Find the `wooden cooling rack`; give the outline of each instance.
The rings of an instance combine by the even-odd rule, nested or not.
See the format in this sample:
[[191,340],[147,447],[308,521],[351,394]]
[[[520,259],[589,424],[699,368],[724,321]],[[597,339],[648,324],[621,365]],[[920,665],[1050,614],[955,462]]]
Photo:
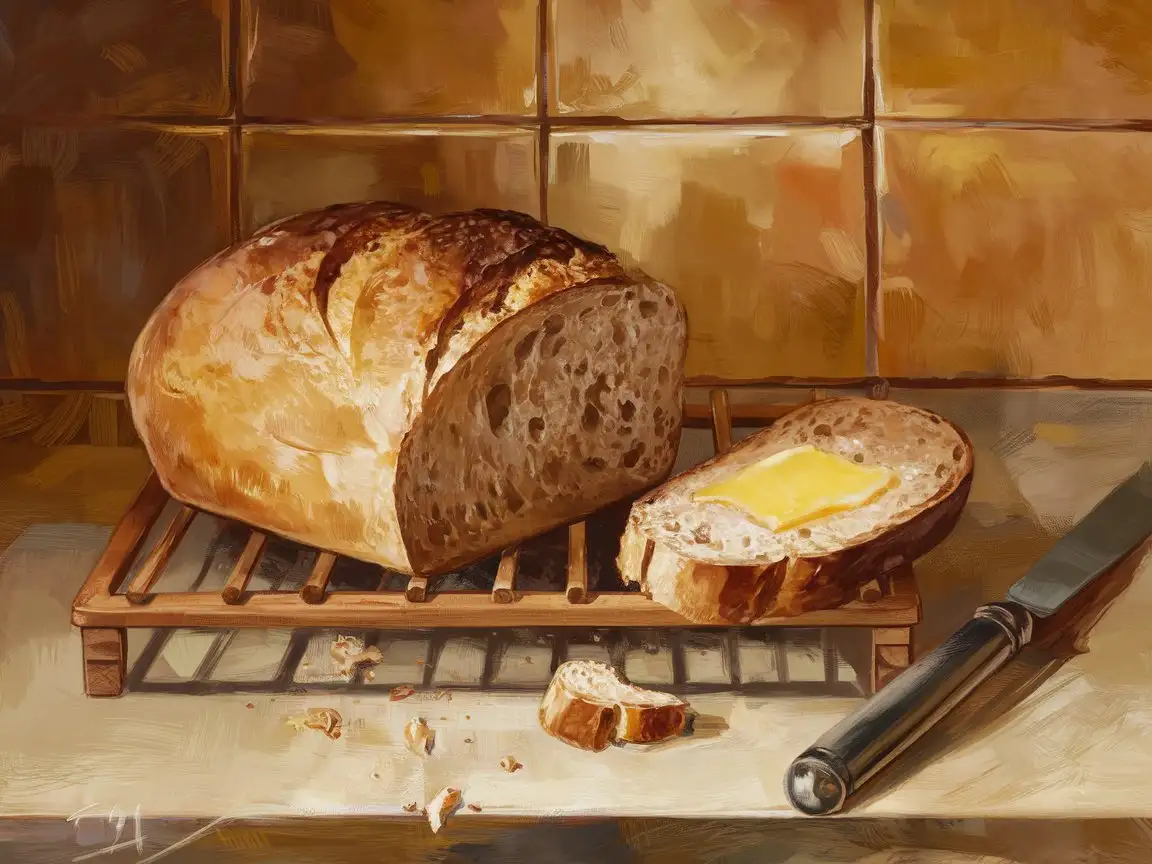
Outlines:
[[[593,536],[586,521],[567,528],[565,573],[544,591],[531,579],[525,591],[521,547],[504,550],[489,588],[439,591],[423,577],[404,578],[381,569],[376,590],[332,590],[330,582],[341,557],[318,549],[304,583],[294,590],[251,590],[250,582],[271,538],[262,532],[230,523],[248,535],[222,589],[167,591],[156,588],[198,514],[194,508],[174,504],[153,474],[114,531],[104,551],[74,601],[72,620],[82,634],[86,693],[95,697],[120,695],[126,676],[126,628],[338,628],[353,629],[520,628],[681,628],[699,626],[614,579],[589,581],[589,559],[593,543],[607,539]],[[911,662],[911,628],[920,621],[920,601],[911,567],[903,567],[871,580],[856,599],[836,609],[814,611],[790,618],[765,618],[755,622],[757,627],[817,628],[862,627],[872,630],[871,688],[877,689]],[[709,406],[688,406],[686,425],[710,425],[715,451],[724,453],[732,444],[732,411],[728,390],[712,390]],[[770,404],[744,405],[740,413],[743,425],[767,425],[797,406]],[[162,513],[176,505],[175,513],[151,548],[145,549],[146,539],[158,529]]]

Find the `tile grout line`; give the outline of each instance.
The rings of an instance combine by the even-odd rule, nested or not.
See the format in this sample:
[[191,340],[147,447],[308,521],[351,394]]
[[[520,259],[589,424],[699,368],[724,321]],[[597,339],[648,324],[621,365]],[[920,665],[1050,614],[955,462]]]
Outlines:
[[548,224],[549,173],[550,169],[550,127],[548,96],[548,68],[550,60],[550,53],[548,49],[550,0],[538,0],[537,61],[537,129],[538,144],[537,167],[538,173],[539,217],[543,223]]
[[241,59],[242,0],[230,0],[228,6],[229,22],[228,45],[229,60],[228,79],[231,92],[231,115],[229,127],[229,197],[230,225],[233,244],[241,239],[242,158],[242,125],[243,121]]
[[876,77],[875,36],[874,30],[875,24],[876,0],[865,0],[864,86],[863,99],[865,126],[862,132],[866,272],[864,291],[865,319],[864,346],[866,375],[879,376],[879,297],[880,275],[880,238],[877,181]]

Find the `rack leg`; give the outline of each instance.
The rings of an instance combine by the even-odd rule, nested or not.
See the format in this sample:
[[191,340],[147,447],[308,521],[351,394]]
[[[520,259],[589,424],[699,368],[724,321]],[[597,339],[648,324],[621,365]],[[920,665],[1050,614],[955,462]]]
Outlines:
[[912,661],[912,628],[878,628],[872,631],[872,655],[871,690],[873,694],[879,691],[901,672],[910,666]]
[[117,697],[122,694],[126,675],[126,665],[127,631],[122,628],[81,628],[84,671],[84,684],[86,695],[93,697]]

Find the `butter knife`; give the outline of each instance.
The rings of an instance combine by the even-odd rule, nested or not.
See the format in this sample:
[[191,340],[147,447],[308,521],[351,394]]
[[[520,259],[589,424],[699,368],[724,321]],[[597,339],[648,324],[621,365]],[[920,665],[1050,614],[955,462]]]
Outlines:
[[842,809],[849,797],[933,726],[979,685],[1005,665],[1031,641],[1034,621],[1051,616],[1140,545],[1152,532],[1152,463],[1145,463],[1135,474],[1110,493],[1022,577],[1009,590],[1005,600],[978,607],[972,619],[935,649],[893,679],[888,685],[814,743],[790,764],[784,779],[785,791],[791,805],[806,816],[830,815]]

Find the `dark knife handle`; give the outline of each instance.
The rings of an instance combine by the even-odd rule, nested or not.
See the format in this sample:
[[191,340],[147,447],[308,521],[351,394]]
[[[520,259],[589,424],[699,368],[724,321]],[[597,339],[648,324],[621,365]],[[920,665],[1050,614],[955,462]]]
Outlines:
[[877,772],[935,724],[945,714],[1022,649],[1032,637],[1033,616],[1019,603],[1002,602],[979,607],[970,621],[930,653],[905,670],[849,717],[825,734],[790,765],[785,778],[785,792],[792,806],[803,814],[815,816],[835,813],[842,808],[847,799]]

